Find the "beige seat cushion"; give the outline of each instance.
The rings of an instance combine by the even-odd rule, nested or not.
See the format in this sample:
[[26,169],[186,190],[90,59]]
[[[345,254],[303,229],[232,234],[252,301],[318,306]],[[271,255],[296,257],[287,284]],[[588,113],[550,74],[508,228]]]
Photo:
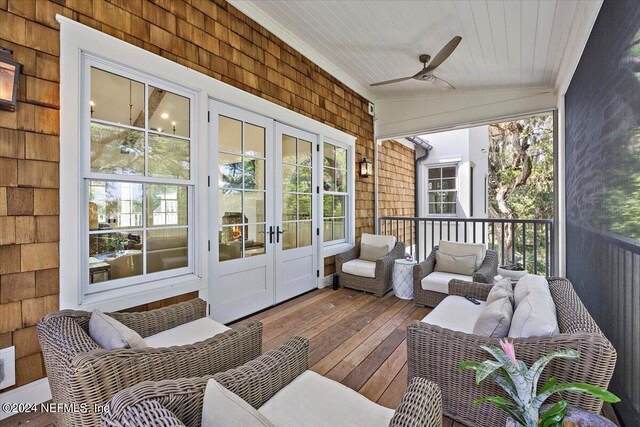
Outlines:
[[123,324],[117,320],[98,310],[93,310],[89,324],[89,336],[99,345],[105,349],[120,349],[125,348],[138,349],[147,347],[147,343],[137,332]]
[[322,427],[326,426],[339,427],[365,426],[370,427],[387,427],[394,414],[393,410],[376,404],[357,392],[339,383],[309,370],[300,375],[292,382],[277,393],[258,410],[277,427],[303,427],[307,426]]
[[483,301],[479,301],[481,305],[476,305],[461,296],[448,296],[435,307],[426,317],[422,319],[422,322],[448,329],[463,332],[468,334],[472,333],[477,320],[483,310],[488,305]]
[[434,271],[421,280],[421,285],[422,289],[441,293],[445,294],[449,294],[449,290],[448,286],[450,279],[456,279],[464,281],[472,281],[472,276],[442,272]]
[[514,288],[514,305],[516,309],[522,300],[526,298],[531,292],[539,292],[551,296],[547,280],[541,276],[531,274],[527,274],[519,279]]
[[495,301],[504,297],[508,297],[512,305],[514,301],[514,292],[513,287],[509,278],[504,278],[494,284],[489,293],[486,301],[488,305]]
[[207,383],[203,400],[201,424],[202,427],[275,427],[266,417],[237,395],[230,391],[211,378]]
[[362,277],[375,278],[376,263],[360,259],[355,259],[342,264],[342,272],[353,275]]
[[396,243],[396,238],[393,236],[379,235],[364,233],[361,238],[361,244],[365,244],[367,245],[380,247],[385,246],[387,247],[387,253],[391,251],[395,247]]
[[466,275],[472,276],[475,271],[476,257],[478,256],[474,255],[460,256],[450,255],[440,251],[436,251],[436,262],[434,268],[435,271]]
[[389,253],[386,245],[382,246],[373,246],[365,244],[361,244],[360,254],[359,258],[363,260],[368,261],[374,262],[384,257]]
[[476,335],[495,338],[502,338],[506,337],[509,331],[513,315],[513,307],[509,298],[506,296],[492,302],[485,307],[480,314],[473,328],[473,334]]
[[179,346],[191,344],[205,340],[230,329],[224,325],[217,322],[207,317],[203,317],[194,321],[183,324],[148,337],[145,340],[149,347],[160,348],[175,346]]
[[444,240],[440,240],[439,245],[439,250],[450,255],[459,256],[476,255],[476,270],[479,269],[483,262],[486,254],[486,249],[484,244],[468,243],[452,242]]
[[510,338],[552,336],[559,334],[559,329],[555,304],[550,294],[534,291],[522,300],[515,310],[508,335]]

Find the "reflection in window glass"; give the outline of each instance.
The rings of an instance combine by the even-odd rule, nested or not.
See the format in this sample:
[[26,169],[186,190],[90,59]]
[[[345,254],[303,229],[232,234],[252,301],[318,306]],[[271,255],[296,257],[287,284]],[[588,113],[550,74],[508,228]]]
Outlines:
[[154,177],[180,179],[186,180],[190,179],[190,144],[188,140],[161,136],[153,134],[149,134],[148,140],[149,142],[148,175]]
[[457,205],[456,172],[456,166],[447,166],[443,167],[437,166],[428,168],[428,204],[429,214],[436,215],[440,214],[451,215],[456,214]]
[[188,202],[187,187],[183,185],[165,185],[147,184],[147,215],[148,226],[164,226],[181,225],[183,226],[188,224]]
[[89,275],[90,283],[95,283],[141,275],[143,274],[142,250],[142,230],[123,232],[110,232],[91,234],[89,236]]
[[346,214],[346,205],[348,197],[348,168],[347,149],[328,143],[324,143],[324,150],[323,185],[324,190],[323,203],[323,214],[324,218],[323,231],[323,238],[324,242],[339,242],[347,239],[346,232],[347,221]]
[[125,228],[134,228],[142,226],[142,214],[143,192],[142,184],[122,182],[100,181],[89,181],[89,230],[107,230]]
[[238,120],[233,119],[223,116],[219,116],[219,131],[218,136],[219,150],[224,152],[242,154],[242,122]]
[[90,114],[91,118],[141,128],[145,128],[144,97],[144,84],[109,72],[91,67],[91,77]]
[[147,272],[150,273],[186,267],[188,266],[188,233],[186,228],[169,228],[167,229],[155,229],[147,231]]
[[144,132],[109,125],[105,125],[97,123],[91,123],[90,129],[91,139],[91,172],[123,175],[144,175]]
[[244,154],[257,157],[265,157],[265,130],[264,128],[247,123],[245,123],[245,129]]
[[148,103],[149,115],[149,129],[156,131],[188,138],[190,135],[190,99],[149,85]]
[[244,227],[241,225],[235,225],[231,226],[221,226],[219,229],[219,261],[226,261],[234,259],[242,258],[243,250]]

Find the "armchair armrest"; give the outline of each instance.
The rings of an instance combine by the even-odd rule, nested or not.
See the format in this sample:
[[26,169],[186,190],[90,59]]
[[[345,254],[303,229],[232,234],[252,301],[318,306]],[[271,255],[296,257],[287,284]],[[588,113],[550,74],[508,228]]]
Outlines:
[[407,427],[411,426],[420,427],[442,427],[442,398],[440,389],[436,384],[420,377],[416,377],[411,379],[409,386],[404,394],[399,406],[390,422],[389,427]]
[[484,283],[469,282],[456,279],[449,280],[449,295],[464,296],[471,296],[479,300],[486,301],[488,295],[493,285]]
[[396,259],[404,258],[405,252],[405,246],[403,242],[397,242],[393,249],[385,256],[381,258],[376,261],[376,277],[390,277],[393,271],[394,264]]
[[432,251],[428,257],[423,261],[419,263],[414,266],[413,271],[414,293],[418,293],[422,291],[421,285],[421,281],[428,275],[434,271],[435,263],[435,252],[437,249],[437,247],[432,250]]
[[103,413],[100,425],[111,427],[119,426],[136,427],[156,426],[169,427],[184,427],[185,425],[178,417],[155,400],[144,400],[124,409],[120,419],[116,420],[111,418],[111,414]]
[[347,262],[360,257],[360,244],[356,244],[354,247],[347,251],[336,255],[335,260],[336,258],[336,270],[338,273],[342,273],[342,265]]
[[206,302],[198,297],[189,301],[171,305],[166,307],[142,312],[121,312],[107,313],[112,317],[137,332],[144,338],[206,316]]
[[113,396],[102,416],[101,424],[106,426],[153,425],[143,421],[132,424],[128,414],[135,414],[131,408],[145,401],[156,401],[166,410],[189,426],[194,424],[186,421],[201,418],[204,393],[209,379],[214,379],[257,409],[274,395],[307,369],[309,364],[309,343],[306,338],[292,337],[279,347],[264,354],[240,367],[212,375],[154,382],[150,381],[140,383],[119,392]]
[[473,281],[481,283],[492,283],[493,278],[497,275],[498,260],[498,256],[496,252],[492,250],[487,250],[482,264],[478,270],[473,274]]

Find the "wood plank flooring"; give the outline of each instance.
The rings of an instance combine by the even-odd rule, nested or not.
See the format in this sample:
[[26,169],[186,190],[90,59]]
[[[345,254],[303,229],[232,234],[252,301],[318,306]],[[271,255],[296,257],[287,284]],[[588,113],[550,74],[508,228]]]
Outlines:
[[[254,318],[263,322],[264,352],[275,348],[291,336],[296,335],[308,338],[310,342],[310,368],[320,374],[333,379],[359,392],[371,400],[393,409],[397,407],[407,386],[406,339],[406,327],[410,322],[422,319],[430,309],[415,306],[412,301],[397,299],[392,292],[381,298],[348,289],[333,290],[327,288],[313,291],[230,325],[236,326]],[[49,414],[20,414],[0,422],[0,427],[33,426],[48,426],[52,423]],[[442,427],[465,427],[459,423],[444,417]]]

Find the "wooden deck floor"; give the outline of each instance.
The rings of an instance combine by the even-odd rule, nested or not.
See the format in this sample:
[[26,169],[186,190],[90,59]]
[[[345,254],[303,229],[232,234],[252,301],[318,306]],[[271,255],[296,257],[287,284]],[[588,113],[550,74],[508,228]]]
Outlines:
[[[311,292],[236,323],[240,324],[253,318],[263,322],[264,351],[272,349],[294,335],[310,338],[310,364],[312,370],[337,381],[359,392],[371,400],[388,407],[396,408],[407,386],[406,341],[406,327],[411,321],[422,319],[430,309],[415,306],[412,301],[399,300],[391,293],[381,298],[351,290],[341,289],[337,291],[323,289]],[[0,422],[0,427],[29,426],[50,426],[50,417],[46,414],[21,414]],[[465,427],[445,417],[442,427]]]

